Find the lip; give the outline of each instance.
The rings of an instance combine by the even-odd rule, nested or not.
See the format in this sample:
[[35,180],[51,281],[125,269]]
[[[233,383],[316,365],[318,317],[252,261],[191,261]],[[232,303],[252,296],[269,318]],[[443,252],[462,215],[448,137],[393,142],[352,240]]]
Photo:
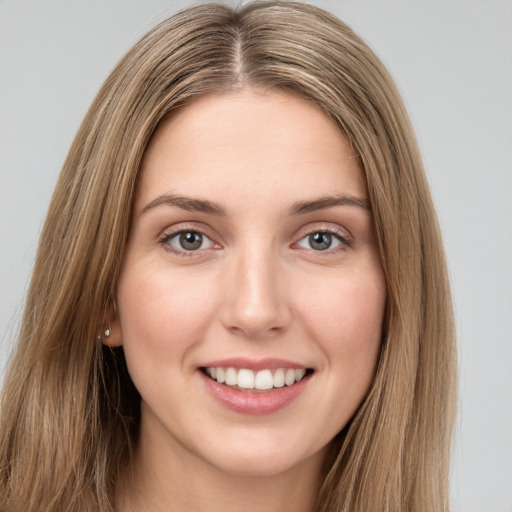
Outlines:
[[[250,415],[262,415],[274,413],[284,408],[300,396],[310,381],[312,374],[308,374],[299,382],[294,383],[292,385],[261,392],[241,391],[225,384],[221,384],[207,376],[204,372],[198,369],[198,373],[206,388],[216,401],[226,408],[238,413]],[[221,365],[212,365],[223,367],[228,360],[224,360]],[[305,368],[300,365],[293,368]],[[266,369],[272,369],[268,366],[265,366]],[[240,366],[247,368],[249,366]],[[278,366],[279,369],[284,366]]]
[[308,367],[302,364],[288,360],[276,358],[267,358],[256,360],[240,357],[235,358],[231,358],[206,362],[200,366],[203,368],[210,367],[220,367],[227,368],[231,367],[239,369],[243,368],[257,371],[267,369],[275,369],[282,368],[287,369],[291,368],[296,369],[307,369]]

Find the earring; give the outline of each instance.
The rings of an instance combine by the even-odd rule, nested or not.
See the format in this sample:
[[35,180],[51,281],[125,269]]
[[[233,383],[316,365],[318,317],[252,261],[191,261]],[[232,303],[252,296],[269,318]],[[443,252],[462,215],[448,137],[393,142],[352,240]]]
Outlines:
[[[111,334],[111,330],[110,321],[109,322],[108,328],[104,331],[103,335],[103,339],[107,339],[110,338]],[[97,341],[101,342],[102,340],[102,336],[100,335],[97,336]]]

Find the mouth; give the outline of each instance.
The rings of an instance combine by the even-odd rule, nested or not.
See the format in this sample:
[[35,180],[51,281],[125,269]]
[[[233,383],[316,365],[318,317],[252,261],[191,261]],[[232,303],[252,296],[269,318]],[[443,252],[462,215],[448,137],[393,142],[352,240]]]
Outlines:
[[206,388],[214,399],[223,406],[237,413],[253,415],[266,415],[282,410],[301,396],[309,385],[314,369],[289,360],[273,358],[267,358],[258,360],[234,357],[234,358],[206,362],[198,369]]
[[315,371],[311,368],[273,368],[263,369],[256,371],[246,368],[242,368],[209,366],[200,368],[202,373],[212,380],[236,390],[251,393],[263,393],[292,386],[300,382],[311,375]]

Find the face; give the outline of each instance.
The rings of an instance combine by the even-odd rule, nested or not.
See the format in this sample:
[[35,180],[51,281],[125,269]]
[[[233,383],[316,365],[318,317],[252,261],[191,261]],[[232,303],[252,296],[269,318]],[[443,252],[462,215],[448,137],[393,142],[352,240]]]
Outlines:
[[282,92],[245,91],[199,98],[160,125],[144,156],[131,233],[118,286],[118,315],[112,326],[114,341],[124,346],[129,372],[142,398],[141,445],[156,454],[180,453],[183,459],[207,464],[227,473],[273,475],[324,457],[327,444],[346,425],[366,395],[373,378],[381,341],[385,299],[385,284],[376,245],[365,180],[345,135],[315,106]]

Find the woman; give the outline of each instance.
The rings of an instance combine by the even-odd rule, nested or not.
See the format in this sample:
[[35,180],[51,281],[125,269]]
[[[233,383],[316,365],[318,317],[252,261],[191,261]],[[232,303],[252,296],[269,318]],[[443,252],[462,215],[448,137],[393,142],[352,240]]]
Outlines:
[[449,445],[454,412],[455,360],[452,312],[440,234],[411,126],[391,79],[374,54],[346,25],[322,10],[295,2],[255,2],[236,10],[210,4],[182,11],[154,28],[122,59],[99,93],[75,139],[57,185],[41,240],[16,352],[2,394],[0,510],[226,510],[253,509],[282,510],[446,510]]

